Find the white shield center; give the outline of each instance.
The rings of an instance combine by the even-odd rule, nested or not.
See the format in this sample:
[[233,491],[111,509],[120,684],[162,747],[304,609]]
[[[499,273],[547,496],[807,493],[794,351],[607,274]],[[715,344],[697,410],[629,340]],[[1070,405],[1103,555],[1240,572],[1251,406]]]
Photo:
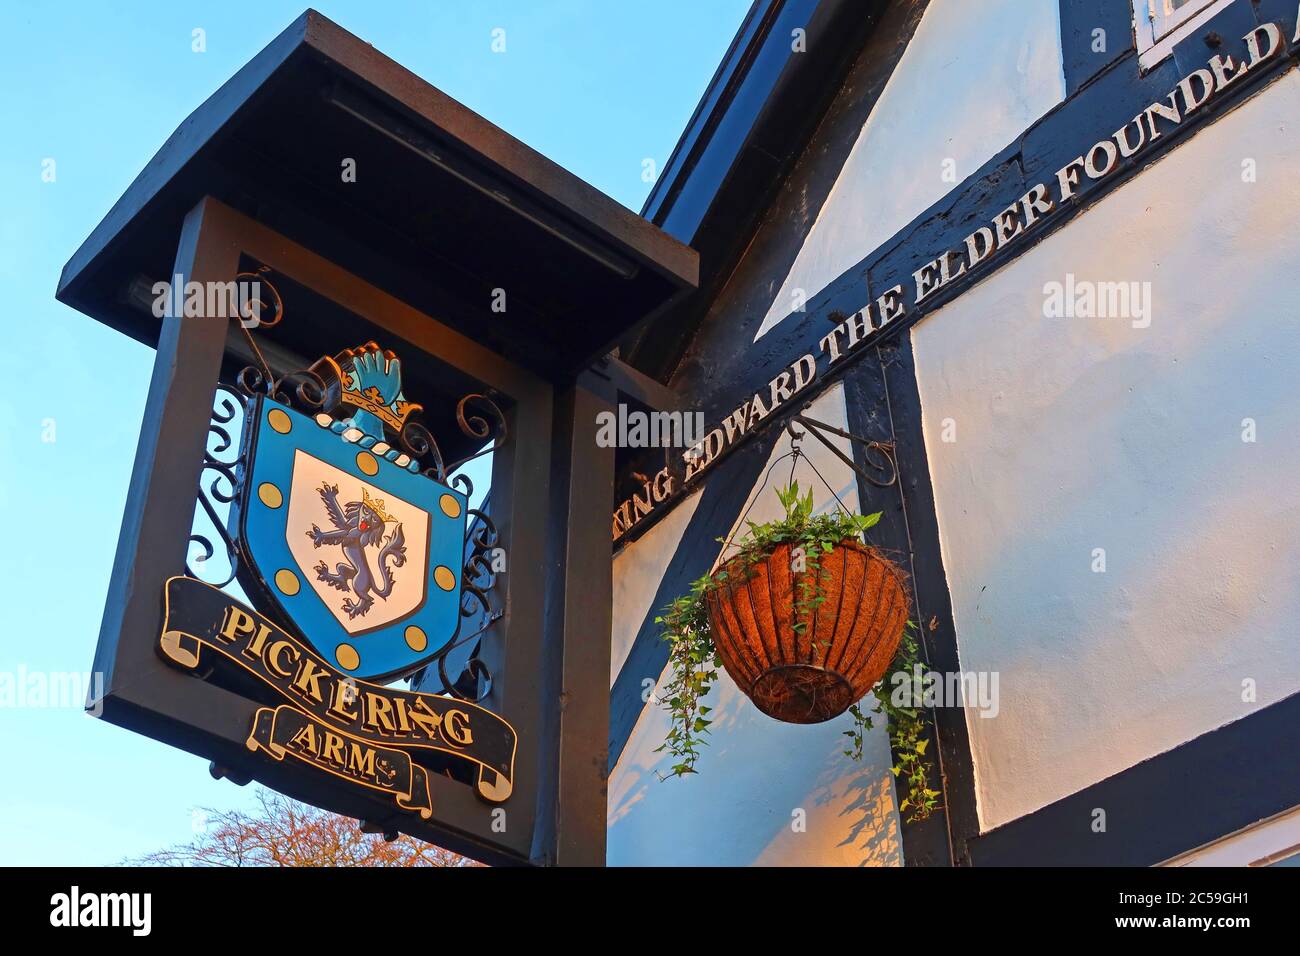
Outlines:
[[[430,517],[426,511],[298,449],[295,454],[287,515],[286,540],[305,579],[349,634],[360,634],[392,623],[416,611],[424,602],[427,577]],[[374,532],[380,523],[383,532]]]

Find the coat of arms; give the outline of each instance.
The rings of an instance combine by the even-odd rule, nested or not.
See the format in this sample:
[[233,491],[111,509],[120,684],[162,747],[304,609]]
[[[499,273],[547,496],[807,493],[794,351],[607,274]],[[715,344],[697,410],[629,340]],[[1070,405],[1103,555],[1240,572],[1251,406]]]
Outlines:
[[[436,437],[423,423],[423,408],[404,398],[401,361],[373,342],[321,359],[309,368],[276,378],[250,335],[247,340],[260,365],[244,369],[234,386],[220,386],[209,431],[199,503],[229,558],[228,575],[197,572],[217,550],[204,533],[190,533],[199,553],[167,582],[158,651],[174,666],[244,692],[249,680],[258,688],[246,747],[279,763],[288,759],[392,799],[401,810],[432,818],[432,775],[469,782],[487,802],[503,802],[512,794],[517,735],[506,720],[480,704],[491,694],[491,672],[478,654],[485,634],[497,617],[489,598],[502,555],[495,526],[486,512],[470,507],[474,488],[458,467],[503,445],[506,419],[490,397],[472,392],[456,403],[454,427],[443,416],[440,434],[469,454],[447,465]],[[419,690],[384,686],[424,671]],[[243,436],[231,458],[236,426]]]
[[264,596],[319,654],[349,676],[381,682],[416,671],[455,640],[463,615],[462,598],[481,591],[465,579],[469,501],[464,489],[449,483],[435,443],[416,417],[423,409],[403,396],[400,358],[372,343],[318,361],[297,385],[296,394],[312,399],[296,409],[275,386],[255,395],[250,405],[237,533],[246,563],[242,583]]

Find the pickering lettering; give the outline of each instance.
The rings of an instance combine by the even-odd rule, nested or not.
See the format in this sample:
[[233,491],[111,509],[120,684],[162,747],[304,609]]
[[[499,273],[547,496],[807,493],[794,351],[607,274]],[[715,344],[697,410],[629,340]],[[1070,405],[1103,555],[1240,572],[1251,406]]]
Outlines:
[[247,743],[249,750],[264,752],[278,761],[291,756],[320,770],[362,786],[390,794],[402,808],[417,813],[424,819],[432,817],[432,811],[427,772],[403,750],[375,746],[367,741],[348,735],[313,718],[288,704],[275,708],[258,709]]
[[173,577],[166,584],[164,624],[158,647],[162,657],[172,665],[197,674],[211,669],[215,676],[251,676],[266,692],[264,701],[277,705],[258,709],[252,719],[248,748],[280,760],[289,755],[324,771],[368,787],[392,793],[404,808],[430,816],[426,776],[420,761],[435,753],[453,755],[478,765],[478,794],[495,802],[506,799],[512,787],[516,734],[509,724],[488,710],[450,697],[397,690],[353,679],[334,669],[306,645],[268,619],[207,584],[188,577]]
[[[612,537],[616,543],[660,507],[679,496],[728,450],[762,427],[765,421],[814,381],[822,369],[829,370],[909,316],[909,302],[913,310],[930,302],[942,290],[969,277],[977,268],[988,271],[1004,253],[1080,198],[1160,139],[1197,118],[1205,106],[1252,71],[1277,58],[1286,45],[1280,25],[1266,22],[1244,36],[1245,55],[1216,54],[1203,66],[1180,80],[1164,98],[1150,104],[1109,137],[1097,142],[1059,169],[1051,179],[1033,186],[985,224],[975,229],[962,243],[916,265],[910,280],[883,291],[820,338],[817,351],[805,354],[723,420],[681,456],[680,477],[671,467],[663,469],[637,493],[617,506],[612,517]],[[1300,43],[1300,25],[1291,43]]]

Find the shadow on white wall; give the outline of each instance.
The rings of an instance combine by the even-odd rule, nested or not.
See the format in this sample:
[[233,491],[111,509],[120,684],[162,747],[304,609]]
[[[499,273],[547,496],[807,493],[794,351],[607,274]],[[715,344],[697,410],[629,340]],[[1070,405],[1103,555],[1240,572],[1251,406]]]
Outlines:
[[[1293,305],[1300,250],[1289,240],[1300,205],[1300,146],[1286,117],[1300,110],[1300,79],[1293,72],[1192,138],[974,289],[921,321],[912,332],[926,441],[963,668],[1000,673],[1001,711],[995,720],[968,714],[981,827],[998,826],[1299,690],[1294,621],[1300,616],[1300,391],[1300,331]],[[1050,317],[1044,314],[1045,286],[1073,282],[1150,282],[1149,317]],[[1243,441],[1243,419],[1257,422],[1256,441]],[[1242,177],[1243,156],[1254,161],[1259,180]],[[955,423],[956,442],[941,438],[945,419]],[[1105,571],[1094,571],[1096,549],[1104,549]],[[1254,681],[1256,699],[1242,699],[1246,680]]]
[[[853,718],[846,714],[820,725],[792,725],[762,715],[724,672],[707,699],[715,722],[694,775],[659,781],[674,761],[655,751],[669,731],[669,713],[652,701],[643,711],[609,781],[608,864],[613,865],[902,865],[902,855],[887,732],[882,719],[866,736],[862,761],[853,761],[844,754]],[[835,492],[824,487],[804,462],[794,473],[802,488],[812,486],[818,511],[834,509],[836,494],[850,510],[857,507],[856,475],[814,439],[805,438],[801,446]],[[788,460],[777,465],[761,494],[762,475],[751,492],[748,519],[761,523],[783,514],[773,489],[787,483],[790,474]],[[809,407],[810,417],[843,428],[847,427],[842,385],[837,384]],[[788,432],[775,443],[768,466],[790,450]],[[680,534],[659,543],[674,548]],[[848,442],[832,438],[848,454]],[[655,561],[639,559],[631,567]]]
[[866,122],[791,269],[754,337],[758,339],[792,312],[796,288],[809,300],[953,189],[1065,97],[1058,5],[1054,0],[931,0],[913,37]]

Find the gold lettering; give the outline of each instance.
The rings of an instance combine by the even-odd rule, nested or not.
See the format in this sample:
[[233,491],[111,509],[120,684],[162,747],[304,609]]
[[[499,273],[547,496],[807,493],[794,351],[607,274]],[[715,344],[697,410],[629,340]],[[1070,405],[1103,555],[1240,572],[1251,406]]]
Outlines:
[[458,710],[448,710],[443,726],[447,737],[453,742],[463,746],[471,745],[473,741],[468,715]]
[[313,723],[307,722],[304,727],[295,734],[289,743],[290,746],[309,752],[314,755],[316,755],[318,744]]
[[401,734],[406,734],[411,732],[411,726],[407,710],[407,700],[403,697],[398,697],[394,699],[398,728]]
[[266,666],[271,672],[281,677],[288,678],[293,675],[293,670],[291,665],[287,667],[281,665],[281,655],[288,652],[293,660],[299,657],[298,652],[288,640],[280,640],[270,646],[265,657]]
[[651,499],[651,492],[648,480],[643,486],[644,497],[640,495],[634,494],[631,500],[634,512],[634,523],[639,521],[651,512],[653,507]]
[[349,759],[347,765],[348,771],[365,775],[374,778],[376,773],[375,768],[375,754],[373,750],[351,741],[349,749]]
[[322,753],[324,759],[334,763],[341,767],[346,766],[346,762],[343,751],[345,741],[341,736],[329,730],[324,730],[324,739]]
[[220,636],[231,643],[253,632],[255,628],[255,621],[249,613],[234,605],[230,605],[226,608],[220,632]]
[[366,693],[366,714],[365,725],[381,732],[393,733],[396,729],[392,713],[392,704],[387,698],[379,694]]
[[332,699],[328,712],[351,721],[357,719],[357,713],[347,709],[347,705],[356,700],[355,686],[346,681],[340,681],[334,684]]
[[297,692],[318,703],[324,703],[324,695],[320,683],[321,679],[328,676],[330,672],[316,664],[311,658],[303,657],[301,664],[291,686]]
[[630,513],[630,501],[625,500],[619,506],[613,515],[612,528],[614,540],[618,538],[629,529],[632,523]]
[[257,632],[253,639],[248,644],[243,653],[254,660],[262,655],[265,644],[271,633],[269,628],[264,624],[258,626]]
[[653,482],[653,491],[656,502],[662,502],[668,498],[672,493],[673,489],[673,477],[667,466],[655,475]]
[[441,717],[430,709],[423,699],[417,697],[414,704],[410,710],[409,715],[416,728],[424,733],[427,738],[431,740],[437,739],[442,721]]

